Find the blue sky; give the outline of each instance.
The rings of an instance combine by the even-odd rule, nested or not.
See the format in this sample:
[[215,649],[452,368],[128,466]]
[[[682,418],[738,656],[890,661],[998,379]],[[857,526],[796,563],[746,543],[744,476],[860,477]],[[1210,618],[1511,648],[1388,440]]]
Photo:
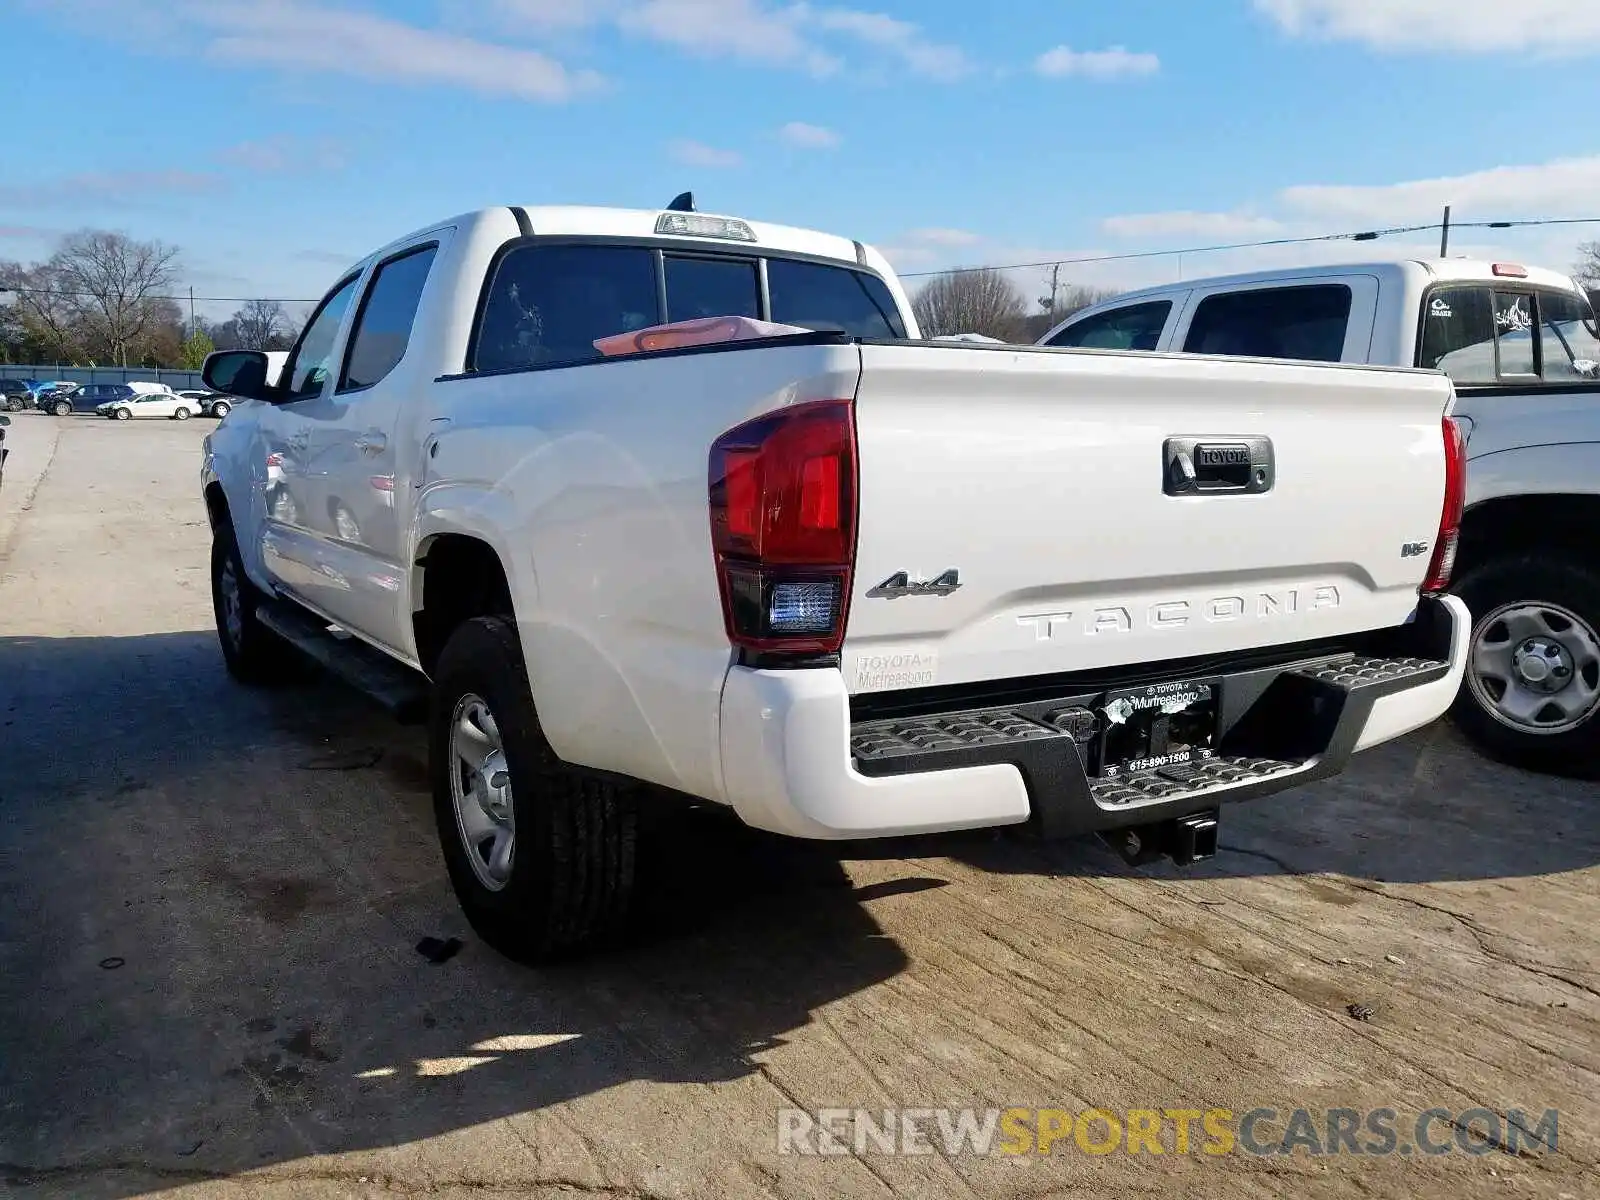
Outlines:
[[[501,202],[657,205],[690,187],[706,209],[842,232],[880,245],[902,271],[1213,244],[1432,221],[1447,200],[1461,219],[1600,216],[1600,5],[1567,0],[1384,0],[1012,0],[981,6],[954,0],[0,0],[0,44],[8,47],[8,92],[32,99],[12,111],[0,173],[0,258],[41,258],[58,232],[90,224],[179,244],[188,283],[200,294],[317,297],[345,260],[438,217]],[[1265,264],[1424,252],[1436,234],[1382,241],[1185,256],[1187,276]],[[1460,236],[1453,250],[1505,254],[1565,269],[1600,225]],[[1173,278],[1180,263],[1167,258],[1067,268],[1071,281],[1125,286]]]

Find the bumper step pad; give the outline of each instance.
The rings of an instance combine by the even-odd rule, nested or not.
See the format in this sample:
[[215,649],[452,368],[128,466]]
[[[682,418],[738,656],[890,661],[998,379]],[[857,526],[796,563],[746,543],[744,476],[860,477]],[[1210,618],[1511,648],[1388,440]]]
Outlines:
[[1013,764],[1023,773],[1036,807],[1057,809],[1055,826],[1085,829],[1127,823],[1126,813],[1149,806],[1179,806],[1277,790],[1271,782],[1286,774],[1304,775],[1307,781],[1338,770],[1376,698],[1447,674],[1448,663],[1434,658],[1346,654],[1289,664],[1267,673],[1289,691],[1269,693],[1265,682],[1256,693],[1270,711],[1274,694],[1303,703],[1317,695],[1343,698],[1333,708],[1347,737],[1330,725],[1321,744],[1274,756],[1272,743],[1230,746],[1226,731],[1216,758],[1176,768],[1156,768],[1107,779],[1088,772],[1096,730],[1095,710],[1104,703],[1105,691],[936,714],[868,719],[853,723],[849,741],[857,770],[868,775],[896,775],[992,764]]

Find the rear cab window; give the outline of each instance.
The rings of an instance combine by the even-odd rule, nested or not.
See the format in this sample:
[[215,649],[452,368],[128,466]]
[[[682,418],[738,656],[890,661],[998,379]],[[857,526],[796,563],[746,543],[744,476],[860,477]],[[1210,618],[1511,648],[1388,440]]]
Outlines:
[[479,372],[581,364],[602,358],[595,341],[665,323],[723,316],[740,316],[876,339],[904,339],[905,327],[887,285],[874,274],[847,266],[758,253],[737,254],[650,245],[536,238],[510,245],[492,266],[468,362],[469,370]]
[[1475,385],[1584,382],[1600,378],[1600,343],[1594,313],[1587,299],[1573,293],[1540,288],[1513,289],[1483,284],[1450,284],[1434,287],[1423,299],[1417,366],[1444,371],[1456,384]]
[[1252,289],[1208,295],[1196,306],[1182,349],[1192,353],[1339,362],[1344,356],[1353,299],[1352,289],[1347,284],[1315,284]]

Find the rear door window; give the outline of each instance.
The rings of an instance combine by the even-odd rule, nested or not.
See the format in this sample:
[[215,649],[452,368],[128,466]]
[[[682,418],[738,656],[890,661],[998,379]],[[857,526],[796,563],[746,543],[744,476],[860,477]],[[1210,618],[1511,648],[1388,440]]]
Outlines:
[[350,339],[339,387],[340,391],[370,387],[381,381],[402,359],[436,251],[437,245],[429,245],[409,251],[379,266],[363,298]]
[[1593,311],[1587,300],[1567,292],[1541,292],[1538,297],[1542,359],[1542,376],[1546,381],[1559,383],[1592,380],[1600,375],[1600,334]]
[[905,329],[893,297],[881,279],[864,272],[795,260],[773,259],[767,260],[771,319],[775,322],[812,329],[842,329],[852,336],[875,339],[897,339],[905,337]]
[[730,258],[702,258],[667,255],[664,264],[669,323],[724,316],[760,317],[760,286],[756,262]]
[[1172,308],[1170,299],[1123,306],[1088,317],[1062,330],[1047,342],[1049,346],[1150,351],[1155,350]]
[[588,362],[602,357],[594,341],[661,323],[653,251],[637,246],[533,244],[516,247],[501,259],[491,283],[471,362],[478,372]]
[[1352,303],[1352,290],[1345,284],[1316,285],[1267,288],[1221,293],[1206,297],[1197,305],[1184,345],[1184,351],[1195,353],[1339,362],[1343,355]]

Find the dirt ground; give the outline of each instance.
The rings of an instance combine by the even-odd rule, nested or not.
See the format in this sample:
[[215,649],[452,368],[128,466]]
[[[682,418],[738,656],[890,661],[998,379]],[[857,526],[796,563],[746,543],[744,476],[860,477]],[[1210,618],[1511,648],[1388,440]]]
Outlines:
[[[112,423],[18,413],[0,511],[0,1040],[0,1195],[34,1198],[431,1196],[828,1197],[1600,1197],[1600,786],[1524,773],[1483,760],[1443,724],[1361,756],[1342,778],[1224,811],[1221,854],[1195,869],[1128,869],[1093,841],[1040,846],[987,835],[841,848],[782,842],[691,812],[651,835],[645,910],[633,943],[606,958],[546,971],[513,966],[472,938],[449,892],[437,848],[419,738],[331,683],[252,693],[225,677],[212,628],[198,446],[211,421]],[[1278,1110],[1254,1140],[1276,1144],[1293,1109],[1397,1112],[1395,1153],[1177,1153],[1089,1153],[1069,1134],[1050,1153],[779,1154],[779,1109],[967,1107],[1084,1110]],[[1412,1145],[1417,1113],[1559,1113],[1558,1149],[1467,1153],[1473,1139],[1437,1121],[1438,1156]],[[415,949],[424,936],[463,938],[461,953],[436,965]]]

